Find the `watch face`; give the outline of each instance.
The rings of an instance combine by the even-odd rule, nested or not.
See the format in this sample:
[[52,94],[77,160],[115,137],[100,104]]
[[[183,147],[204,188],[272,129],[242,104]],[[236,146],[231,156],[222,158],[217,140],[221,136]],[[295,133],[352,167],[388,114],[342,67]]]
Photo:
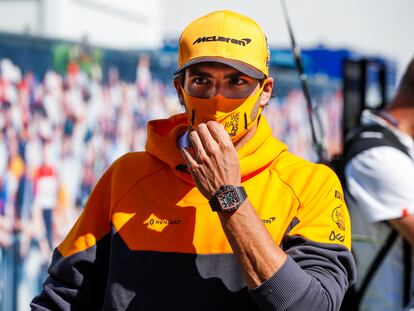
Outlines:
[[247,197],[247,194],[242,186],[222,185],[213,196],[209,201],[209,203],[213,211],[218,212],[224,212],[228,213],[236,211],[240,207]]
[[237,193],[234,189],[226,189],[220,194],[219,199],[220,204],[223,210],[228,210],[233,208],[238,206],[237,205],[241,202]]

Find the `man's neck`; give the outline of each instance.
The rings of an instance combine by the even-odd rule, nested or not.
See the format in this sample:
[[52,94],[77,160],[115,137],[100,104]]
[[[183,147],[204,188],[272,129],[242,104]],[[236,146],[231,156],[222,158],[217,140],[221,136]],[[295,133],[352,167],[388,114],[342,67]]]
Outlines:
[[405,133],[409,135],[414,139],[414,107],[406,106],[395,106],[390,108],[387,112],[397,120],[398,120],[398,129]]

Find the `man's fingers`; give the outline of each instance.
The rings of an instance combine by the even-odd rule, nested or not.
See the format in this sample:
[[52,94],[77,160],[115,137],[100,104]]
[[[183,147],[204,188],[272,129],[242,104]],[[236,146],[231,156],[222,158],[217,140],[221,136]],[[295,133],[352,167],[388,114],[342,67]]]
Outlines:
[[205,151],[206,155],[210,155],[214,153],[218,151],[218,146],[217,142],[213,137],[209,129],[205,123],[201,123],[197,128],[196,131]]
[[229,135],[225,130],[223,125],[218,123],[215,121],[208,121],[207,124],[208,129],[211,135],[218,144],[223,145],[232,144],[231,139]]
[[188,167],[193,167],[198,164],[191,154],[186,148],[182,148],[181,151],[181,153]]
[[196,162],[201,163],[207,157],[206,153],[205,148],[199,134],[196,130],[189,132],[189,138],[194,149],[194,154]]

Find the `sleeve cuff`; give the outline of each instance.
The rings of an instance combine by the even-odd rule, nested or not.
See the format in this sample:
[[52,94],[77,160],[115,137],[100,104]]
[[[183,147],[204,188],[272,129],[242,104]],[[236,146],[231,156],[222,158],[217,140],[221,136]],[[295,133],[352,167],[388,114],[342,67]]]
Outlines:
[[285,310],[290,306],[295,304],[298,299],[302,297],[309,287],[312,279],[312,277],[302,270],[298,264],[288,255],[287,259],[280,269],[271,277],[256,288],[250,290],[250,293],[261,310]]

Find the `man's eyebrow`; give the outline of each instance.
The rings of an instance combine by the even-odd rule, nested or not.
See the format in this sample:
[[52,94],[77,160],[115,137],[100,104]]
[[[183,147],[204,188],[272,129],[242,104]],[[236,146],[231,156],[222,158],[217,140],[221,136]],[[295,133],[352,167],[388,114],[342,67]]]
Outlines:
[[225,75],[225,78],[234,78],[247,77],[249,76],[239,71],[235,71],[237,72],[232,72],[228,74]]
[[[189,73],[188,71],[189,76],[202,76],[211,77],[213,76],[209,73],[199,69],[200,68],[189,68]],[[234,72],[231,72],[225,75],[224,78],[234,78],[247,77],[249,76],[239,71],[235,70]]]
[[212,77],[212,75],[207,72],[201,70],[197,68],[191,68],[187,69],[189,70],[188,72],[189,76],[203,76]]

